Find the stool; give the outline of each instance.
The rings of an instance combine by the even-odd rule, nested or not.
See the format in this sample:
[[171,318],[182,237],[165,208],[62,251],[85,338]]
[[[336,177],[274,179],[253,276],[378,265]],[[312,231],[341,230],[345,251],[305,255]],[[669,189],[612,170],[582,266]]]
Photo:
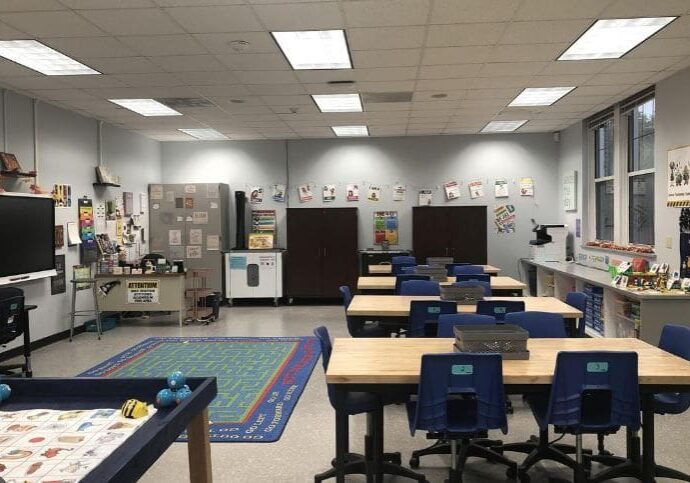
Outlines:
[[[72,293],[71,310],[70,314],[71,318],[70,337],[70,342],[72,342],[75,323],[75,317],[94,316],[96,317],[96,325],[98,334],[98,338],[100,341],[102,333],[101,319],[97,295],[97,281],[94,279],[71,279],[72,289]],[[85,285],[89,285],[93,294],[94,310],[76,310],[76,302],[77,286],[78,284]]]

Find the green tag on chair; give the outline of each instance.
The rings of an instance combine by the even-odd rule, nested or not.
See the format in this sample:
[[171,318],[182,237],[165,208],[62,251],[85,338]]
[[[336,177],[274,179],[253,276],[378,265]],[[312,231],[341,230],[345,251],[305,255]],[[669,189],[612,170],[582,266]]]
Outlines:
[[472,375],[473,373],[473,365],[452,365],[452,374],[455,375]]
[[427,313],[432,314],[440,314],[442,308],[438,307],[431,306],[427,308]]
[[587,365],[587,372],[590,373],[607,373],[609,369],[609,365],[608,362],[588,362]]
[[505,314],[506,312],[506,307],[502,307],[496,306],[498,307],[494,307],[494,313],[497,314]]

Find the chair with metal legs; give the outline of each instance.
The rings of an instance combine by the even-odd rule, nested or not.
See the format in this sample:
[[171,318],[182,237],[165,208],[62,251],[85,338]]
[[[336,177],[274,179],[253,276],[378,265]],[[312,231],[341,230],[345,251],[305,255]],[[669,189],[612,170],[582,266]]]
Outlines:
[[[95,316],[98,338],[100,341],[102,334],[101,315],[98,302],[98,295],[97,280],[88,278],[90,279],[75,279],[71,280],[72,288],[71,308],[70,315],[71,322],[70,329],[70,343],[73,339],[73,335],[75,326],[75,318],[80,317]],[[78,310],[76,308],[76,303],[77,293],[81,288],[80,286],[88,286],[84,289],[91,289],[93,298],[94,309]]]

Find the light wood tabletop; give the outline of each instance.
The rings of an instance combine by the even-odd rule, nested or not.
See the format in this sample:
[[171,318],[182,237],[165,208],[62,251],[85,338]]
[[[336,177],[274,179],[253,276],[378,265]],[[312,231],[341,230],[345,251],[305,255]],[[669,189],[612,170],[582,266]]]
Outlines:
[[[392,269],[390,264],[383,264],[379,265],[368,265],[369,273],[374,274],[388,274],[392,273]],[[501,269],[490,265],[483,265],[485,274],[497,274]]]
[[[396,277],[371,277],[361,276],[358,279],[357,289],[362,290],[395,290]],[[492,290],[522,290],[526,288],[526,284],[511,277],[503,276],[490,277],[490,282]],[[456,277],[447,277],[447,282],[441,282],[442,285],[447,285],[456,281]]]
[[[327,372],[327,382],[337,384],[418,384],[422,354],[453,352],[454,339],[418,338],[336,338]],[[605,350],[610,351],[634,351],[638,353],[639,384],[690,385],[690,362],[659,349],[638,339],[630,338],[611,338],[601,339],[570,338],[566,339],[528,339],[529,360],[503,360],[504,384],[550,384],[553,377],[557,352],[564,351]]]
[[[355,295],[347,310],[347,316],[408,317],[410,301],[421,300],[440,300],[439,296],[410,296],[388,295]],[[485,297],[484,300],[496,300],[525,301],[525,311],[542,311],[562,314],[564,318],[579,318],[583,316],[582,312],[553,297]],[[476,305],[458,305],[458,313],[475,313]]]

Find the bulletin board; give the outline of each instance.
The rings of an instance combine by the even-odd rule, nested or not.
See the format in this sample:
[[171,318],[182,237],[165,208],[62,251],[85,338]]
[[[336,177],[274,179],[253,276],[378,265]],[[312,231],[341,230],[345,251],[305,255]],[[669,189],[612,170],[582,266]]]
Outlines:
[[376,211],[374,214],[374,245],[382,245],[386,243],[390,245],[397,245],[399,237],[398,228],[398,211]]

